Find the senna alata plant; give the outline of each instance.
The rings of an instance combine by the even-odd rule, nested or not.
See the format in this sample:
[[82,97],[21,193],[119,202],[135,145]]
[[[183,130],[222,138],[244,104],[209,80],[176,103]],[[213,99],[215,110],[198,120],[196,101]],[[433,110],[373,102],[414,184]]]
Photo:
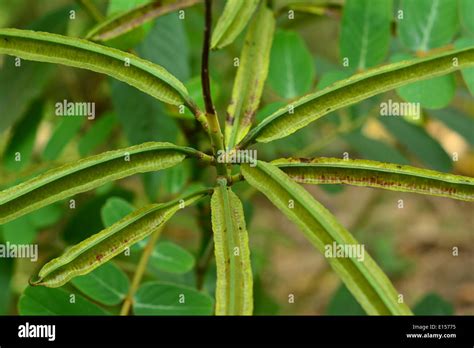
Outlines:
[[[140,173],[156,172],[187,162],[194,166],[214,168],[213,187],[194,190],[165,203],[154,203],[132,211],[124,207],[125,215],[100,232],[67,249],[58,257],[46,263],[30,281],[32,286],[55,288],[71,282],[80,284],[81,275],[90,273],[127,249],[151,236],[146,247],[127,296],[116,300],[125,302],[121,314],[127,314],[132,306],[147,314],[150,307],[140,302],[135,296],[154,243],[159,237],[163,225],[183,208],[202,202],[210,196],[210,215],[204,217],[212,227],[211,248],[206,251],[215,255],[217,280],[214,309],[216,315],[253,315],[253,281],[249,242],[252,236],[247,230],[242,200],[234,191],[233,185],[249,185],[261,193],[296,226],[316,249],[324,255],[326,246],[359,245],[358,241],[321,203],[300,184],[344,184],[438,196],[470,202],[474,202],[474,178],[403,165],[358,159],[317,158],[282,158],[268,162],[257,159],[249,148],[257,143],[267,143],[286,137],[337,110],[350,106],[387,91],[474,67],[474,46],[445,50],[365,70],[369,57],[358,57],[359,73],[289,102],[256,125],[256,117],[271,62],[272,42],[276,32],[276,11],[269,0],[228,0],[212,31],[211,0],[204,1],[205,17],[201,69],[203,107],[192,97],[183,83],[164,68],[135,54],[105,46],[106,42],[127,33],[157,17],[192,6],[201,6],[201,1],[181,0],[173,3],[152,2],[103,20],[92,28],[85,39],[76,38],[45,32],[15,29],[0,29],[0,53],[31,61],[59,64],[104,74],[121,81],[176,109],[185,108],[194,116],[195,132],[201,134],[210,144],[209,149],[194,137],[188,140],[188,146],[180,146],[165,142],[149,142],[92,156],[51,169],[0,192],[0,224],[4,224],[54,203],[97,188],[107,183]],[[411,315],[411,310],[399,297],[398,291],[369,254],[362,259],[350,256],[327,257],[327,261],[365,311],[372,315]],[[244,39],[226,117],[216,111],[211,92],[209,54],[232,44],[242,34]],[[138,290],[143,298],[148,294],[148,286]],[[191,314],[205,314],[198,309]]]

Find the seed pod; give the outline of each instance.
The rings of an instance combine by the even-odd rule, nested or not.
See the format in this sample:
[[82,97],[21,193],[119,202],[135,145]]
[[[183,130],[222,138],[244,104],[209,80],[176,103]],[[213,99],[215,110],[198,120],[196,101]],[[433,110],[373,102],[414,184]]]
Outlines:
[[206,191],[193,194],[187,197],[164,204],[153,204],[140,209],[128,215],[111,226],[92,236],[72,247],[61,256],[48,262],[40,271],[38,279],[30,282],[31,285],[41,285],[49,287],[60,287],[66,283],[74,277],[86,274],[113,258],[135,243],[145,238],[161,226],[179,210],[205,196],[208,192]]

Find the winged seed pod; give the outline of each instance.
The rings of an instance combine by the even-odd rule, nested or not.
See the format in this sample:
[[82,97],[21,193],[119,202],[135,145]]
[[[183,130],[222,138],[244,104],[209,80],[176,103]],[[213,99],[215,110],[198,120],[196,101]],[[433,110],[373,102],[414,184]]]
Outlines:
[[159,228],[175,214],[179,210],[193,203],[208,194],[208,190],[193,194],[187,197],[164,204],[155,204],[144,207],[128,215],[111,226],[77,244],[69,249],[61,256],[48,262],[39,272],[38,279],[30,281],[30,285],[40,285],[48,287],[59,287],[65,284],[74,277],[86,274],[103,264],[124,251],[127,248],[143,239]]
[[189,7],[202,1],[203,0],[181,0],[164,5],[158,1],[143,4],[123,13],[120,13],[100,23],[87,34],[86,38],[95,41],[108,41],[124,34],[138,27],[159,17],[183,8]]
[[217,23],[212,36],[211,45],[211,49],[220,49],[228,45],[234,41],[236,37],[240,34],[247,24],[258,5],[260,0],[227,0],[224,10]]
[[47,205],[79,193],[88,191],[110,181],[117,180],[134,174],[161,170],[178,164],[188,156],[211,159],[206,155],[190,148],[177,146],[169,143],[150,142],[118,150],[111,151],[79,160],[48,171],[20,184],[0,192],[0,223],[5,223]]
[[304,184],[345,184],[380,188],[389,190],[407,192],[446,197],[466,201],[474,201],[474,178],[463,176],[443,173],[432,170],[418,168],[406,165],[391,164],[368,160],[328,158],[303,159],[298,158],[283,158],[270,162],[282,170],[295,181]]
[[[262,142],[266,143],[289,135],[304,127],[310,123],[338,109],[351,105],[375,95],[415,82],[447,74],[462,69],[474,66],[474,47],[449,52],[418,59],[408,60],[372,69],[335,83],[324,89],[305,96],[279,109],[251,130],[237,147],[243,148],[255,142]],[[458,64],[453,64],[454,60]]]
[[234,147],[248,133],[259,105],[265,82],[267,78],[270,58],[270,54],[275,26],[275,19],[271,10],[262,4],[249,25],[241,55],[239,65],[235,79],[232,94],[232,99],[227,110],[227,117],[225,131],[226,145],[229,149]]
[[[328,210],[311,196],[307,191],[274,165],[260,161],[253,167],[245,163],[241,167],[241,172],[249,184],[262,193],[281,211],[293,222],[297,225],[307,238],[322,254],[326,256],[326,246],[337,245],[360,245],[356,239],[346,230]],[[411,311],[406,304],[398,302],[398,293],[388,278],[368,254],[364,252],[362,259],[351,257],[326,257],[333,269],[339,276],[353,295],[369,315],[410,315]]]
[[27,60],[61,64],[106,74],[130,85],[166,103],[177,105],[184,104],[194,106],[184,85],[164,68],[132,54],[84,40],[55,34],[26,30],[12,29],[0,29],[0,54],[7,54]]
[[236,194],[228,187],[224,178],[215,189],[211,199],[212,223],[212,227],[214,234],[215,253],[217,272],[216,299],[216,315],[252,315],[253,307],[253,283],[247,232],[246,227],[242,203]]

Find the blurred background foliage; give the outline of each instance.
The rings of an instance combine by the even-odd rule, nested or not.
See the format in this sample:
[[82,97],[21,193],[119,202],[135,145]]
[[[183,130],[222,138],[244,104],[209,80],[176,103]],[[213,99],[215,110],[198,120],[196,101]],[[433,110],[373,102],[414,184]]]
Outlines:
[[[84,70],[25,61],[18,67],[13,57],[0,56],[0,188],[5,188],[54,166],[104,151],[149,141],[168,141],[179,144],[195,143],[208,150],[210,145],[195,132],[192,116],[165,105],[121,82]],[[419,37],[418,28],[426,23],[431,1],[400,1],[336,0],[272,0],[278,24],[271,53],[271,62],[257,123],[296,97],[320,89],[360,71],[401,59],[425,55],[433,51],[465,46],[474,41],[474,1],[442,0],[429,37]],[[308,188],[366,247],[390,278],[416,314],[474,314],[474,217],[472,204],[441,198],[334,185]],[[474,177],[474,72],[469,70],[406,86],[333,113],[287,138],[257,147],[259,159],[269,160],[285,156],[321,156],[361,158],[413,165]],[[28,279],[48,260],[62,253],[65,248],[97,232],[147,202],[166,201],[189,189],[193,181],[209,182],[213,174],[202,168],[184,163],[174,168],[123,180],[77,196],[74,210],[68,201],[51,205],[0,227],[1,243],[38,243],[41,257],[35,264],[26,259],[0,259],[0,314],[45,314],[118,313],[145,242],[132,247],[130,256],[122,255],[87,276],[80,277],[59,290],[28,288]],[[363,314],[362,310],[325,262],[285,218],[253,190],[238,184],[235,189],[244,202],[250,236],[255,282],[255,314]],[[192,303],[208,305],[215,288],[215,270],[208,245],[210,233],[208,201],[170,221],[154,251],[145,278],[160,295],[170,286],[184,287],[193,297],[188,312],[193,313]],[[184,20],[174,11],[105,44],[131,52],[163,66],[185,83],[192,96],[202,105],[200,86],[200,60],[203,24],[203,6],[199,4],[185,10]],[[66,0],[0,0],[0,26],[40,30],[83,38],[97,22],[78,2]],[[236,70],[234,59],[240,55],[244,33],[229,47],[212,53],[210,63],[212,92],[220,117],[224,117]],[[380,118],[380,103],[389,100],[421,102],[423,114],[418,118]],[[96,103],[96,118],[74,117],[57,118],[54,114],[54,104],[63,100]],[[146,0],[92,0],[105,18],[150,1]],[[75,308],[56,304],[46,310],[37,305],[72,294],[79,296]],[[215,18],[222,11],[224,0],[215,0]],[[364,42],[362,27],[366,23],[370,39]],[[459,248],[459,256],[453,256],[453,247]],[[14,160],[17,152],[22,153],[21,161]],[[400,8],[406,17],[399,21]]]

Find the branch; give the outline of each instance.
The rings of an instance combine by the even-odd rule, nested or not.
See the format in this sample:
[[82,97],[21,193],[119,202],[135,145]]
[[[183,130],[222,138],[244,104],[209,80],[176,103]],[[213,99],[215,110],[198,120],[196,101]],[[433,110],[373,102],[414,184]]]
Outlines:
[[215,114],[214,106],[212,100],[209,77],[209,62],[210,40],[211,36],[212,16],[212,0],[205,0],[205,16],[204,37],[201,66],[201,78],[203,98],[205,103],[205,107],[206,113],[211,114]]
[[[205,0],[205,15],[204,38],[202,54],[201,71],[201,78],[203,97],[205,103],[206,117],[209,128],[209,134],[212,146],[214,156],[217,158],[218,152],[224,151],[224,139],[212,100],[209,78],[209,56],[212,19],[212,0]],[[219,177],[228,177],[227,168],[226,164],[216,162],[216,169]]]
[[155,245],[161,234],[163,227],[161,226],[153,233],[144,250],[140,259],[137,269],[135,273],[128,293],[123,303],[120,314],[122,316],[127,316],[133,303],[133,298],[140,284],[147,267],[149,259],[153,251]]

